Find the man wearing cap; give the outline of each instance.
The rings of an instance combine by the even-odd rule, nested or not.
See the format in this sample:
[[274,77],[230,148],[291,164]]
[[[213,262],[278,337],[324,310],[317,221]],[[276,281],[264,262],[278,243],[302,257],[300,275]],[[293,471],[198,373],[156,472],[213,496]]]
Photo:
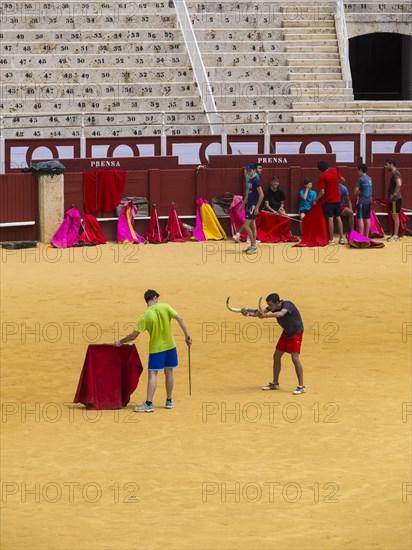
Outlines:
[[246,196],[243,200],[239,211],[245,208],[246,217],[245,221],[233,238],[236,242],[240,242],[240,236],[243,230],[246,232],[250,241],[250,247],[245,251],[248,255],[256,253],[256,226],[255,219],[259,212],[259,207],[263,200],[264,196],[261,186],[260,180],[256,172],[256,165],[252,164],[246,165],[247,185],[247,192]]
[[184,321],[170,305],[158,303],[159,294],[154,290],[148,289],[143,296],[147,304],[147,309],[141,316],[134,331],[120,340],[114,342],[114,346],[118,347],[135,339],[141,333],[147,330],[150,336],[148,368],[149,372],[147,392],[147,400],[142,404],[134,408],[134,412],[154,412],[153,397],[156,389],[158,372],[164,369],[167,396],[165,408],[171,409],[175,406],[172,397],[174,382],[173,369],[178,366],[178,360],[176,346],[171,330],[171,320],[175,318],[184,333],[186,345],[191,346],[192,341]]

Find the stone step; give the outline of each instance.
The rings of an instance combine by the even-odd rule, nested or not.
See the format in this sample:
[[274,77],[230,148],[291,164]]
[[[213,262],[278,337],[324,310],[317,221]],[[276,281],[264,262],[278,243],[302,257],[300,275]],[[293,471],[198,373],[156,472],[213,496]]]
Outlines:
[[302,81],[328,81],[343,81],[340,72],[329,72],[329,68],[325,68],[325,72],[320,73],[310,72],[305,73],[295,72],[291,73],[290,68],[283,66],[269,66],[261,67],[253,65],[243,65],[241,66],[228,67],[216,66],[206,66],[206,71],[209,79],[218,82],[229,80],[251,81],[251,79],[258,81],[264,81],[270,79],[274,81],[285,81],[285,84],[293,84],[294,81],[302,83]]
[[85,53],[89,54],[100,55],[100,53],[112,53],[118,55],[122,53],[134,53],[138,54],[155,53],[183,53],[187,51],[183,42],[163,41],[158,41],[149,41],[129,42],[125,41],[98,43],[97,41],[93,42],[78,41],[74,42],[68,41],[69,42],[62,41],[50,43],[46,42],[29,42],[9,44],[3,44],[0,48],[6,55],[22,55],[45,54],[63,55],[67,53],[72,55]]
[[[161,124],[163,119],[162,111],[158,111],[154,113],[139,113],[138,111],[126,114],[113,111],[102,114],[95,112],[85,113],[85,124],[92,124],[97,127],[110,123],[115,123],[119,126],[130,124],[146,125]],[[73,112],[63,115],[52,112],[48,115],[47,122],[51,129],[58,128],[67,125],[76,126],[80,127],[82,121],[81,112]],[[203,124],[206,120],[206,116],[203,112],[181,113],[171,113],[165,112],[164,119],[165,123],[169,124],[173,123],[178,124]],[[25,116],[21,114],[15,116],[11,119],[5,117],[5,126],[12,124],[14,128],[23,128],[41,124],[46,119],[36,113],[35,115]]]
[[199,42],[200,41],[216,41],[221,43],[224,41],[243,41],[247,40],[251,42],[258,41],[266,42],[269,41],[283,41],[284,34],[283,30],[279,28],[265,29],[254,29],[249,26],[241,28],[239,27],[231,28],[215,29],[199,28],[194,31]]
[[102,67],[100,68],[115,67],[126,68],[144,66],[174,67],[188,67],[190,63],[187,52],[174,54],[170,53],[148,54],[132,54],[124,53],[120,54],[102,53],[100,55],[86,54],[82,53],[77,55],[69,54],[58,54],[29,55],[25,56],[19,55],[3,55],[2,69],[10,67],[25,69],[37,67],[41,66],[48,67],[54,66],[58,67],[77,68]]
[[203,61],[206,66],[212,65],[215,66],[234,67],[240,65],[247,65],[251,66],[253,65],[265,67],[267,66],[274,67],[286,67],[288,59],[286,55],[279,54],[274,52],[270,53],[254,52],[253,53],[235,52],[231,53],[227,52],[207,52],[203,57]]
[[63,82],[56,84],[33,82],[26,84],[10,84],[3,86],[2,95],[4,101],[16,98],[26,98],[31,96],[37,98],[50,98],[67,97],[80,98],[84,97],[93,98],[112,98],[125,97],[129,98],[138,97],[156,98],[161,97],[183,98],[197,96],[199,96],[197,86],[193,83],[159,82],[144,82],[143,84],[134,82],[128,84],[116,82],[83,82],[79,83],[73,82],[69,83]]
[[336,73],[340,75],[341,71],[340,66],[337,66],[335,62],[335,66],[329,65],[323,66],[322,64],[308,65],[294,66],[290,66],[289,74],[292,79],[296,75],[297,79],[302,74],[321,73],[319,74],[326,73],[330,73],[331,74]]
[[87,2],[67,1],[35,2],[16,0],[8,0],[7,3],[2,3],[0,9],[0,15],[6,16],[10,16],[19,14],[27,16],[38,15],[43,17],[59,15],[71,15],[76,14],[87,15],[92,15],[104,17],[112,15],[123,14],[127,15],[142,14],[157,12],[175,13],[174,6],[167,1],[146,0],[138,4],[134,4],[118,2],[105,2],[93,0],[87,0]]
[[[299,123],[295,122],[288,127],[289,134],[293,128],[296,133],[317,133],[321,134],[328,133],[359,133],[361,130],[361,122],[332,122],[324,121],[315,123],[311,122]],[[402,131],[403,133],[410,132],[410,123],[397,123],[392,121],[392,123],[381,123],[365,124],[365,132],[368,134],[377,133],[381,130],[385,129],[385,132],[381,131],[381,133],[392,133],[392,128],[395,127]]]
[[334,40],[338,39],[337,38],[336,32],[331,32],[331,29],[305,29],[305,32],[299,31],[295,29],[290,29],[284,28],[283,31],[285,40],[291,43],[297,41],[301,42],[312,41]]
[[[293,122],[361,122],[361,116],[359,112],[355,113],[345,113],[329,114],[324,112],[314,113],[308,110],[308,114],[293,115]],[[388,112],[387,114],[373,115],[368,115],[368,123],[394,123],[394,113]],[[402,123],[412,123],[412,116],[402,116],[396,111],[397,124]]]
[[325,73],[320,72],[316,73],[317,72],[304,72],[300,73],[298,72],[289,73],[288,80],[300,81],[317,80],[315,81],[322,80],[327,80],[332,81],[336,80],[341,81],[342,77],[340,71],[335,72],[323,72]]
[[124,84],[138,82],[157,82],[167,85],[171,82],[177,83],[190,84],[194,82],[193,72],[191,68],[149,67],[145,67],[129,69],[113,68],[108,70],[104,67],[99,68],[95,67],[91,67],[75,69],[69,68],[43,68],[35,67],[25,71],[11,69],[2,72],[2,82],[8,86],[10,85],[23,83],[29,86],[31,82],[35,83],[42,82],[49,84],[57,82],[62,86],[68,84],[80,82],[84,84],[97,82],[106,84],[116,81],[118,86]]
[[314,67],[319,69],[327,67],[338,67],[340,70],[340,60],[339,56],[335,54],[332,58],[330,55],[327,57],[320,57],[319,54],[308,54],[308,57],[301,58],[299,57],[289,57],[287,62],[288,66],[293,67],[293,70],[303,68],[310,68]]
[[299,29],[306,30],[306,28],[314,29],[318,30],[318,28],[332,33],[332,29],[335,29],[335,21],[332,15],[328,20],[311,19],[307,18],[308,19],[286,20],[283,21],[282,27],[286,29],[295,29],[296,32]]
[[411,10],[410,2],[400,1],[393,2],[388,1],[382,3],[378,3],[376,1],[362,1],[361,3],[357,2],[345,3],[345,14],[356,13],[356,12],[363,13],[375,13],[373,14],[382,13],[394,12],[399,13],[406,12],[410,12]]
[[38,29],[34,30],[25,28],[21,31],[6,29],[4,24],[0,31],[0,38],[4,44],[12,43],[16,42],[23,45],[27,42],[62,42],[87,41],[100,43],[104,42],[129,41],[136,41],[173,40],[183,41],[181,32],[177,29],[168,29],[151,27],[151,30],[140,29],[136,30],[128,30],[123,27],[98,29],[85,26],[81,29],[69,30],[65,28],[54,29],[52,32],[47,28]]
[[345,16],[347,23],[351,24],[355,23],[360,22],[364,23],[368,21],[375,23],[408,23],[410,24],[412,12],[410,7],[408,12],[399,11],[391,13],[385,12],[386,13],[372,11],[374,12],[350,13],[346,13]]
[[[95,127],[95,126],[86,127],[84,131],[86,138],[137,137],[151,137],[162,134],[162,127],[160,123],[157,124],[147,124],[143,126],[123,125],[115,126],[108,124],[104,126]],[[81,129],[62,127],[56,129],[40,127],[31,129],[12,129],[4,131],[5,139],[10,139],[23,138],[28,139],[72,138],[81,136]],[[210,135],[211,131],[209,123],[205,119],[204,123],[194,124],[179,124],[171,123],[164,128],[168,136]]]
[[109,112],[118,111],[129,111],[133,112],[142,111],[152,111],[155,109],[167,111],[171,109],[179,111],[202,111],[201,104],[199,96],[189,96],[184,98],[176,97],[172,98],[162,97],[153,97],[149,98],[143,97],[117,96],[112,98],[106,97],[102,98],[90,97],[73,97],[60,97],[53,99],[35,98],[29,97],[10,99],[3,102],[3,112],[16,113],[34,113],[39,114],[42,112],[65,112],[70,113],[77,110],[88,111],[96,110]]
[[285,42],[285,51],[292,55],[306,56],[322,54],[339,54],[339,49],[337,44],[325,45],[326,44],[319,45],[315,45],[301,46],[291,45]]
[[216,28],[222,27],[251,26],[251,28],[266,29],[279,28],[283,25],[284,19],[283,15],[279,13],[267,11],[263,12],[252,12],[251,13],[227,12],[205,13],[200,14],[194,13],[190,13],[190,18],[195,31],[198,27],[203,28],[211,27]]
[[[393,110],[397,110],[398,112],[405,111],[408,115],[412,117],[412,101],[388,102],[370,103],[366,102],[360,104],[358,101],[349,101],[348,100],[338,103],[334,102],[324,102],[321,107],[322,111],[326,111],[330,110],[333,111],[337,109],[344,109],[361,112],[364,109],[370,112],[378,113]],[[319,103],[313,102],[308,102],[304,104],[299,104],[298,110],[304,108],[312,112],[319,109]]]
[[5,28],[9,30],[14,29],[19,29],[23,32],[28,28],[41,30],[48,29],[71,29],[75,30],[90,27],[95,28],[101,25],[104,29],[117,28],[121,28],[125,29],[132,28],[177,28],[177,22],[175,13],[168,15],[161,15],[157,13],[149,13],[146,15],[119,15],[111,20],[100,21],[100,16],[84,16],[75,14],[68,16],[60,16],[46,18],[36,15],[29,17],[16,15],[3,17]]

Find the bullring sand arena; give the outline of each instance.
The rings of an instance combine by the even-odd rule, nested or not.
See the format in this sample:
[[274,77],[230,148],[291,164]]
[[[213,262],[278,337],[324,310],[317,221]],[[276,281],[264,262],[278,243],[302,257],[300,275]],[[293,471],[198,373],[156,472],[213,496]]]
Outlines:
[[[412,241],[405,236],[399,243],[387,243],[384,249],[354,250],[346,246],[300,249],[289,244],[259,245],[259,254],[247,258],[233,241],[136,246],[109,243],[100,247],[57,250],[41,244],[30,250],[1,250],[2,352],[2,550],[135,550],[243,550],[368,549],[407,550],[411,548],[411,340],[411,283]],[[145,307],[143,292],[152,287],[184,317],[193,340],[191,355],[192,393],[189,397],[187,348],[177,323],[172,322],[180,359],[174,394],[176,409],[164,409],[165,392],[162,377],[155,394],[155,414],[134,414],[133,407],[146,399],[148,334],[141,335],[136,345],[145,369],[128,406],[120,410],[89,411],[73,401],[88,344],[109,343],[129,333]],[[296,377],[289,355],[283,358],[279,391],[265,392],[260,388],[271,380],[272,354],[281,329],[275,321],[249,318],[228,311],[224,303],[230,294],[232,306],[257,307],[258,299],[273,292],[296,303],[306,324],[301,356],[307,393],[295,396]]]

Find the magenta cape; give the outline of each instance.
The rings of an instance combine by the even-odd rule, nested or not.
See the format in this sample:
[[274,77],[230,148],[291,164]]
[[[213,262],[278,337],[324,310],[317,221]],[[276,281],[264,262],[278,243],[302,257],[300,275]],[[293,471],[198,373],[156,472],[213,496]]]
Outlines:
[[[229,211],[231,227],[232,237],[239,231],[245,220],[245,210],[244,208],[240,211],[243,199],[241,195],[234,195]],[[247,239],[247,233],[244,231],[242,231],[241,236],[241,241],[245,242]]]
[[79,232],[81,221],[81,216],[79,211],[75,208],[72,208],[66,212],[66,215],[62,223],[52,239],[51,242],[52,245],[58,248],[64,248],[71,247],[79,242]]
[[172,242],[185,242],[190,240],[191,236],[179,218],[176,211],[176,207],[173,202],[170,209],[169,216],[165,232],[165,238]]
[[[384,232],[378,219],[372,207],[371,208],[370,229],[369,233],[369,237],[378,238],[383,238],[384,236]],[[358,219],[356,215],[355,216],[355,228],[357,231],[358,227]],[[357,198],[356,205],[356,210],[357,210],[359,202],[359,198]]]
[[137,209],[133,203],[133,201],[129,201],[124,204],[121,212],[119,218],[117,228],[117,241],[121,242],[140,243],[144,242],[146,240],[136,232],[133,227],[134,220]]
[[323,212],[323,204],[319,202],[308,211],[302,221],[302,237],[300,243],[293,246],[309,247],[322,246],[326,246],[329,240],[329,236],[326,219]]
[[380,248],[384,247],[384,243],[380,242],[376,242],[367,237],[366,237],[359,233],[355,231],[351,231],[351,232],[347,234],[347,238],[349,246],[353,248]]
[[297,242],[299,239],[291,234],[291,222],[292,220],[282,216],[267,212],[261,210],[256,219],[257,235],[257,239],[263,242],[269,243],[286,242]]
[[196,224],[192,238],[202,242],[206,240],[221,240],[226,239],[226,234],[220,224],[212,208],[207,200],[201,197],[196,203],[197,207],[196,216]]

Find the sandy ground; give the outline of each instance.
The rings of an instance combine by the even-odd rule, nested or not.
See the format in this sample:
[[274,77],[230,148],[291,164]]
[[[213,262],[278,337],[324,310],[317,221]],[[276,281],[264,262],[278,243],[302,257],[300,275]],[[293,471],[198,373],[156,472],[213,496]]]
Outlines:
[[[412,239],[374,250],[354,250],[343,247],[301,250],[288,245],[261,245],[258,257],[246,258],[232,241],[138,246],[110,244],[100,247],[60,251],[41,245],[37,250],[1,251],[2,345],[2,549],[121,549],[278,549],[369,549],[406,550],[411,548],[412,477],[411,472],[411,287]],[[185,318],[194,341],[191,356],[193,393],[189,398],[187,354],[181,330],[174,324],[181,364],[176,373],[175,410],[164,410],[165,386],[158,386],[154,414],[135,415],[132,407],[145,399],[147,375],[146,369],[127,409],[91,412],[72,403],[88,343],[108,343],[128,333],[145,307],[142,295],[147,288],[153,288]],[[234,306],[252,306],[272,291],[297,304],[305,322],[302,356],[307,394],[292,396],[296,381],[290,357],[284,356],[280,392],[263,392],[260,387],[271,380],[272,353],[280,331],[276,322],[248,319],[227,311],[225,301],[229,294]],[[136,345],[146,367],[148,337],[144,334]]]

